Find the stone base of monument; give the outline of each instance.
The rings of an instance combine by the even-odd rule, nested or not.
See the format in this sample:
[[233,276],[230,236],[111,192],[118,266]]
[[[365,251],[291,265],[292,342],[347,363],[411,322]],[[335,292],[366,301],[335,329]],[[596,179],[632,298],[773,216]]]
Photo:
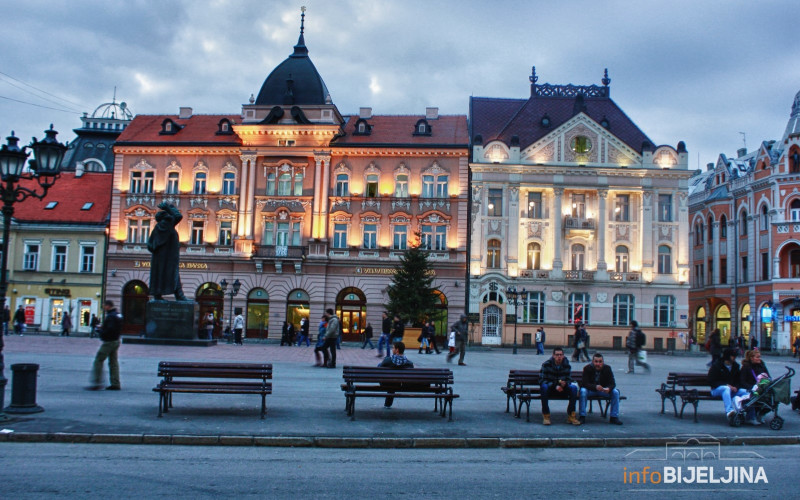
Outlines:
[[123,343],[134,344],[169,345],[198,346],[210,346],[218,344],[216,339],[198,339],[198,322],[199,306],[196,302],[180,301],[160,301],[150,300],[146,306],[146,314],[145,335],[141,337],[123,336]]

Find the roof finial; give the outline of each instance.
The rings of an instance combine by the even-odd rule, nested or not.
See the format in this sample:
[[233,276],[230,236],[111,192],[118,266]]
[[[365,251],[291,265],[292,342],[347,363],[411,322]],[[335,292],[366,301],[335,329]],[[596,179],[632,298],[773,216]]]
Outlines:
[[532,66],[532,73],[528,80],[530,80],[532,84],[536,84],[536,83],[538,80],[538,76],[536,76],[535,67],[536,66]]
[[607,87],[610,83],[611,80],[610,79],[608,76],[608,71],[606,67],[604,71],[604,76],[602,80],[601,80],[603,85]]
[[301,25],[300,34],[303,35],[304,31],[304,20],[306,8],[307,7],[303,6],[301,8]]

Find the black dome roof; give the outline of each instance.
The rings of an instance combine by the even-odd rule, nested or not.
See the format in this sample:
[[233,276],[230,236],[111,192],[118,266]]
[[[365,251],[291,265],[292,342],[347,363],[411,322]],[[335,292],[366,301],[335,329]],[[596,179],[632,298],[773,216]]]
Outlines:
[[282,104],[301,105],[321,105],[326,103],[326,99],[329,93],[325,84],[308,55],[308,50],[304,42],[302,31],[292,54],[272,71],[263,84],[255,101],[255,105],[278,105]]

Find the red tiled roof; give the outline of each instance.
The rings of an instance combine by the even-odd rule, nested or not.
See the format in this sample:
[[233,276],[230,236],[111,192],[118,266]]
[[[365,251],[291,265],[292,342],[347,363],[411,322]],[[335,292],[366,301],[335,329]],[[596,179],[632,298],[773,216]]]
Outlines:
[[[574,116],[576,99],[571,97],[555,97],[533,96],[528,99],[508,99],[473,97],[470,102],[472,130],[473,137],[480,134],[485,144],[493,140],[500,140],[509,144],[513,135],[518,136],[521,149],[528,147]],[[641,153],[643,141],[652,142],[610,98],[602,97],[585,97],[584,101],[585,105],[585,114],[599,124],[605,118],[609,123],[608,131],[634,150]],[[546,113],[550,119],[550,127],[541,126],[541,119]]]
[[[136,115],[132,121],[118,137],[115,145],[138,144],[169,144],[202,143],[210,144],[215,143],[222,145],[241,144],[241,140],[235,133],[230,135],[217,135],[220,120],[227,117],[233,124],[240,120],[240,115],[194,115],[187,119],[181,119],[176,115]],[[167,117],[182,127],[177,133],[161,135],[162,123]]]
[[[43,201],[31,197],[20,203],[15,204],[14,218],[17,222],[40,223],[50,223],[105,224],[108,218],[110,210],[113,173],[88,172],[77,178],[74,172],[64,172],[49,190]],[[22,181],[19,185],[41,192],[37,181]],[[58,202],[53,209],[44,209],[50,202]],[[88,202],[94,203],[87,211],[81,208]]]
[[413,135],[417,122],[426,117],[422,115],[375,115],[365,121],[372,127],[369,135],[354,135],[359,115],[346,116],[345,131],[346,135],[336,140],[334,145],[409,145],[413,146],[438,145],[444,145],[468,147],[467,119],[466,115],[441,115],[436,119],[426,120],[431,127],[431,135]]

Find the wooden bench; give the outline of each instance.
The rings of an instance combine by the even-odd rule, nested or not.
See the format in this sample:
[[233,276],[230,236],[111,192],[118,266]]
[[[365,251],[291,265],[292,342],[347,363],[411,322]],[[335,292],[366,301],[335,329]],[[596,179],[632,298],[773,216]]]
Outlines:
[[449,403],[449,420],[452,421],[452,401],[460,396],[453,393],[453,373],[450,369],[430,368],[419,368],[399,369],[384,367],[343,366],[343,373],[344,384],[340,386],[345,393],[346,403],[346,413],[355,421],[355,401],[357,397],[429,398],[434,400],[434,411],[438,411],[443,418],[446,414]]
[[[514,400],[515,417],[520,419],[522,404],[526,404],[526,421],[530,422],[530,405],[532,400],[541,400],[541,379],[539,370],[510,370],[509,379],[506,386],[501,388],[507,397],[507,413],[509,409],[509,400]],[[586,398],[589,402],[589,413],[593,413],[593,403],[597,402],[600,408],[601,416],[606,419],[611,402],[610,397],[593,395]],[[583,371],[572,371],[570,375],[574,383],[578,385],[578,401]],[[565,393],[564,397],[551,397],[550,400],[565,400],[569,398]],[[620,401],[628,399],[620,394]]]
[[694,410],[694,422],[698,423],[697,414],[697,408],[699,401],[708,401],[713,400],[722,401],[721,397],[712,396],[707,373],[677,373],[675,379],[675,385],[679,387],[678,394],[681,398],[681,408],[679,416],[682,418],[686,405],[691,404]]
[[[162,412],[167,413],[172,406],[172,393],[246,394],[261,394],[261,418],[265,419],[266,407],[265,399],[267,395],[272,393],[272,383],[267,380],[272,380],[272,364],[224,363],[184,362],[161,361],[158,367],[158,376],[163,378],[153,390],[159,393],[159,408],[158,417],[162,417]],[[186,380],[188,379],[204,379],[202,380]]]

